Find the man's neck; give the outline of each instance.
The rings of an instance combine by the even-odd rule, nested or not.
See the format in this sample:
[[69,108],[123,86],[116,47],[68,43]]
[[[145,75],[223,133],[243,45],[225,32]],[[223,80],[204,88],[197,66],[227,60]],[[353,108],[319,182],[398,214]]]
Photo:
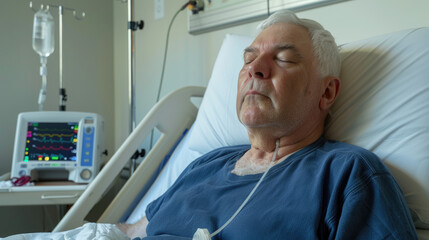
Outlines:
[[[266,171],[269,166],[275,152],[276,138],[261,134],[260,135],[250,134],[255,132],[249,131],[249,136],[251,143],[251,147],[236,163],[232,173],[242,176],[244,175],[261,173]],[[291,135],[284,136],[279,138],[279,147],[274,164],[280,163],[293,153],[313,143],[322,135],[323,131],[315,131],[303,138],[296,139]],[[273,147],[271,143],[275,143]]]
[[276,140],[279,139],[280,140],[279,149],[276,159],[279,159],[283,157],[307,146],[311,144],[321,137],[323,133],[323,127],[318,127],[307,133],[299,133],[285,134],[284,136],[278,137],[273,134],[267,134],[263,131],[248,130],[251,145],[251,149],[249,150],[252,155],[261,157],[264,156],[268,157],[270,160],[275,148]]
[[311,144],[322,136],[324,129],[323,121],[319,122],[316,121],[314,125],[303,125],[298,130],[296,129],[292,132],[283,132],[277,128],[273,129],[267,128],[247,128],[251,147],[236,163],[233,173],[240,173],[253,174],[263,172],[268,166],[274,154],[276,146],[276,141],[279,140],[279,147],[274,164],[276,164],[284,160],[289,155]]

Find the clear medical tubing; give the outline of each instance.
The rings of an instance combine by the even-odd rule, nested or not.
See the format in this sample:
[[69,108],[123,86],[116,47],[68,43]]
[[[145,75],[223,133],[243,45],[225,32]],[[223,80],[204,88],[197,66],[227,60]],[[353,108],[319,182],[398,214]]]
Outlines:
[[276,142],[276,147],[271,161],[267,169],[262,176],[253,189],[241,205],[225,224],[222,226],[217,230],[211,234],[209,232],[207,229],[204,229],[198,228],[193,237],[193,240],[209,240],[216,235],[222,231],[239,213],[244,207],[250,199],[256,190],[264,179],[270,169],[274,164],[276,157],[278,153],[279,143],[279,139],[277,139]]
[[33,28],[32,43],[33,48],[40,56],[41,67],[40,68],[40,74],[42,77],[42,85],[41,89],[39,93],[39,100],[38,98],[39,110],[42,111],[43,109],[43,104],[46,98],[47,72],[47,58],[54,50],[55,45],[54,32],[54,20],[52,16],[49,11],[49,6],[44,10],[42,6],[39,11],[35,13],[34,18]]

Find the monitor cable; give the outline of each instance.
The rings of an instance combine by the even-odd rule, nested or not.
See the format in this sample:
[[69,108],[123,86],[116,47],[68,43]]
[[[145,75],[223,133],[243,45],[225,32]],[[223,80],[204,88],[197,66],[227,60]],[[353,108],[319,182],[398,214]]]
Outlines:
[[[169,40],[171,28],[178,14],[189,6],[196,6],[197,2],[195,1],[188,1],[175,13],[173,17],[170,21],[169,26],[167,32],[166,40],[162,66],[161,75],[159,84],[158,89],[156,101],[155,103],[158,103],[160,99],[161,90],[162,88],[165,70],[166,61],[168,49]],[[154,130],[152,130],[150,142],[150,148],[151,150],[153,146],[153,142]]]

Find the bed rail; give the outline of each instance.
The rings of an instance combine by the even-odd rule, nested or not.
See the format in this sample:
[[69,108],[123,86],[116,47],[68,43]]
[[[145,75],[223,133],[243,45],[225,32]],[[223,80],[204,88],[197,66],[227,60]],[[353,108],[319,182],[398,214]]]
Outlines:
[[156,128],[161,132],[161,136],[155,145],[105,211],[98,221],[101,222],[116,223],[140,191],[150,179],[164,158],[185,130],[191,126],[195,119],[197,114],[197,107],[189,100],[193,97],[203,97],[205,89],[205,87],[184,87],[169,94],[153,107],[115,153],[93,181],[88,186],[81,196],[58,224],[53,231],[55,232],[69,230],[80,226],[84,223],[84,219],[88,213],[108,189],[122,169],[147,136],[151,133],[152,129]]

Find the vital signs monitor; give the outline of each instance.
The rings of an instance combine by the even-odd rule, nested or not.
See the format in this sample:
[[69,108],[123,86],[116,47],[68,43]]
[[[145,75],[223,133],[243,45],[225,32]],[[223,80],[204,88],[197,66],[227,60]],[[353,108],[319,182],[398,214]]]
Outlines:
[[93,180],[95,176],[98,172],[101,164],[100,160],[103,147],[103,120],[100,115],[93,113],[57,111],[40,111],[38,112],[27,112],[19,114],[17,123],[12,166],[11,177],[31,176],[33,180],[67,180],[79,183],[87,183]]

